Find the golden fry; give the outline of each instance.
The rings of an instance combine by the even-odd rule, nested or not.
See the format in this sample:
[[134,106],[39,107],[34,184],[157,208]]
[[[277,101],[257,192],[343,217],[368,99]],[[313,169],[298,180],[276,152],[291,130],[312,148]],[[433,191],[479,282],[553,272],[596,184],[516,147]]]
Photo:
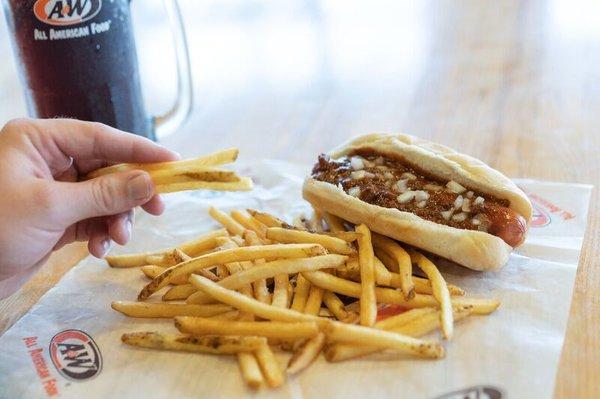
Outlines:
[[375,323],[377,315],[377,302],[375,292],[375,283],[374,256],[373,248],[371,242],[371,235],[370,231],[366,225],[362,224],[355,229],[361,236],[358,241],[358,248],[361,280],[360,309],[360,317],[361,325],[366,326],[371,326]]
[[282,243],[312,243],[319,244],[331,252],[340,254],[349,255],[356,252],[348,243],[341,239],[322,234],[312,233],[305,231],[282,228],[267,228],[267,238]]
[[127,333],[122,335],[121,340],[128,345],[154,349],[158,349],[178,351],[195,352],[214,354],[235,354],[239,352],[252,352],[257,350],[266,344],[266,339],[261,337],[241,337],[213,336],[197,337],[192,335],[178,334],[166,334],[154,332],[140,332],[136,333]]

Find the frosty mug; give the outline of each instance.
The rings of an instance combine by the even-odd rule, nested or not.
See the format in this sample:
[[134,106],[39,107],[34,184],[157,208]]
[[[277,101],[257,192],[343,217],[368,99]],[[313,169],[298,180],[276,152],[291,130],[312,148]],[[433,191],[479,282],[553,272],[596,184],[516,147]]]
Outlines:
[[192,92],[189,60],[183,24],[176,0],[165,0],[165,10],[173,32],[178,75],[176,101],[172,108],[163,116],[152,117],[146,113],[141,89],[131,17],[129,0],[2,0],[8,22],[21,80],[25,90],[28,111],[31,116],[42,118],[65,117],[101,122],[122,130],[144,136],[155,140],[175,131],[185,120],[191,108]]

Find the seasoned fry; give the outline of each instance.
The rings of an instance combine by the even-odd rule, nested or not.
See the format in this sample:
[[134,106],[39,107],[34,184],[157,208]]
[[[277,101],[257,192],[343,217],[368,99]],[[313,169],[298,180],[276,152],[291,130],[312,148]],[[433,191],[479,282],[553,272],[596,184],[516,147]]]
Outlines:
[[318,325],[314,322],[294,322],[290,323],[271,321],[216,321],[211,319],[199,317],[177,317],[175,320],[175,325],[181,332],[199,335],[219,335],[262,336],[267,338],[288,339],[311,338],[315,336],[319,333]]
[[235,148],[224,150],[198,158],[186,160],[170,162],[150,163],[128,163],[120,164],[98,169],[86,175],[85,179],[89,179],[112,173],[133,170],[143,170],[149,172],[186,167],[192,167],[213,166],[235,162],[240,151]]
[[304,310],[303,311],[304,313],[312,315],[318,315],[320,310],[324,291],[322,288],[315,286],[311,286]]
[[450,340],[453,334],[453,326],[452,305],[449,291],[445,281],[437,268],[431,261],[421,254],[415,251],[410,251],[410,259],[420,267],[427,276],[431,283],[433,291],[433,295],[438,302],[441,310],[441,321],[444,338]]
[[312,243],[319,244],[331,252],[340,254],[349,255],[356,252],[350,245],[343,240],[335,237],[328,236],[323,234],[311,233],[310,232],[283,228],[267,228],[267,238],[278,242],[287,243]]
[[213,207],[209,207],[209,215],[224,227],[230,234],[242,236],[245,230],[243,226],[237,222],[229,215]]
[[268,227],[282,227],[286,225],[286,223],[280,219],[272,215],[267,213],[261,212],[251,209],[247,209],[247,212],[253,217]]
[[314,337],[304,342],[293,354],[288,363],[287,370],[287,374],[296,374],[307,368],[311,363],[315,361],[325,345],[325,334],[319,333]]
[[275,357],[268,344],[264,342],[254,353],[260,367],[269,386],[274,388],[282,385],[285,380],[285,376],[282,371]]
[[305,308],[307,299],[309,294],[311,284],[302,274],[298,274],[296,281],[296,286],[291,307],[291,309],[303,313]]
[[145,265],[140,268],[140,269],[145,276],[151,279],[153,279],[167,269],[167,267],[158,266],[154,265]]
[[377,315],[377,302],[375,292],[375,273],[373,263],[374,254],[371,242],[371,235],[370,231],[366,225],[361,224],[354,230],[362,234],[358,241],[358,247],[360,270],[361,283],[360,306],[360,321],[362,326],[371,326],[375,323]]
[[[434,331],[440,327],[440,320],[439,311],[434,311],[408,318],[404,323],[402,323],[387,327],[376,325],[376,327],[414,337],[419,337]],[[370,346],[359,346],[351,344],[335,344],[330,346],[325,353],[326,359],[331,362],[338,362],[378,352],[382,349]],[[454,314],[454,319],[458,321],[463,319],[472,313],[472,307],[456,308]],[[423,309],[414,309],[406,313],[422,310],[431,309],[425,308]]]
[[[313,284],[330,291],[352,297],[359,298],[361,290],[360,284],[352,281],[342,279],[320,271],[302,272],[302,275]],[[401,292],[392,289],[376,287],[375,290],[377,301],[381,303],[400,304],[408,308],[413,308],[439,306],[434,297],[430,295],[416,294],[411,300],[407,301]],[[498,300],[455,297],[451,301],[453,306],[464,306],[473,305],[473,314],[485,315],[490,313],[497,309],[500,304]]]
[[267,226],[250,216],[243,212],[239,210],[231,211],[231,217],[246,229],[254,231],[261,239],[266,239],[266,234]]
[[207,182],[237,182],[241,178],[234,172],[229,170],[211,167],[207,167],[203,166],[199,167],[195,166],[191,166],[187,167],[177,167],[161,170],[153,171],[149,173],[155,185],[186,182],[202,181]]
[[[154,255],[163,255],[171,252],[176,248],[168,248],[160,250],[144,253],[106,256],[105,259],[111,267],[122,268],[134,267],[141,266],[146,264],[146,257]],[[216,244],[215,238],[228,235],[226,229],[219,229],[201,236],[193,240],[178,245],[179,248],[186,253],[193,256],[196,253],[214,248]]]
[[[219,281],[218,285],[230,289],[238,289],[247,284],[263,279],[270,278],[282,273],[291,274],[309,270],[316,270],[333,267],[343,263],[346,257],[341,255],[330,254],[310,258],[290,259],[280,259],[255,266],[231,275]],[[200,304],[205,303],[211,297],[202,292],[197,292],[188,298],[188,303]]]
[[253,352],[266,345],[266,339],[261,337],[239,337],[213,336],[197,337],[192,335],[178,334],[167,334],[155,332],[139,332],[137,333],[126,333],[122,335],[121,339],[123,343],[133,346],[155,349],[192,352],[198,352],[212,354],[235,354],[239,352]]
[[243,378],[246,383],[250,388],[255,390],[259,388],[264,381],[260,367],[254,353],[241,352],[237,354],[237,355],[241,373]]
[[111,304],[112,309],[131,317],[142,318],[172,318],[176,316],[189,316],[208,317],[227,312],[232,310],[231,306],[221,305],[196,305],[184,304],[162,303],[133,302],[123,301],[116,301]]
[[[260,278],[253,282],[254,292],[255,298],[261,302],[269,304],[271,303],[271,296],[266,283],[266,278]],[[253,246],[265,244],[270,244],[270,241],[265,239],[260,238],[256,232],[247,228],[244,232],[243,238],[247,245]],[[258,266],[265,263],[265,259],[261,259],[254,260],[254,264]]]
[[252,313],[261,318],[270,320],[290,322],[297,321],[321,321],[315,316],[300,313],[293,310],[274,307],[274,306],[262,303],[254,299],[246,297],[240,293],[224,288],[213,282],[205,278],[193,274],[190,278],[190,282],[199,289],[204,291],[218,301],[236,308],[243,311]]
[[382,250],[394,259],[398,265],[400,278],[400,287],[406,299],[411,299],[414,295],[414,284],[412,280],[412,265],[410,256],[402,247],[392,240],[379,234],[374,234],[372,240],[375,247]]
[[332,322],[325,327],[328,340],[336,342],[342,342],[362,345],[366,345],[383,349],[393,349],[403,353],[411,354],[423,357],[436,358],[442,358],[445,354],[444,348],[439,343],[431,341],[425,341],[396,333],[366,327],[347,324],[336,322]]
[[186,299],[195,292],[198,290],[192,285],[188,283],[188,284],[179,285],[171,287],[163,296],[162,299],[164,301],[179,300]]
[[301,258],[319,255],[325,253],[324,247],[313,244],[281,244],[275,245],[233,248],[204,255],[179,264],[168,269],[159,275],[143,288],[138,297],[139,300],[144,300],[157,291],[168,284],[175,278],[179,276],[186,276],[198,270],[220,264],[258,259],[263,258]]
[[345,309],[344,305],[337,295],[330,291],[324,291],[323,297],[323,301],[329,310],[338,320],[342,321],[348,318],[348,313]]
[[282,273],[274,276],[274,286],[271,305],[277,307],[287,308],[289,303],[289,277],[287,273]]

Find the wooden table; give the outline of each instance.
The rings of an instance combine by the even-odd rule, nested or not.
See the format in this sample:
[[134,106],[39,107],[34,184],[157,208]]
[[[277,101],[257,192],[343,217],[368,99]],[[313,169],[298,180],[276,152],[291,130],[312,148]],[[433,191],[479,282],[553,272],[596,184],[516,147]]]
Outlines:
[[[595,183],[587,232],[580,261],[556,390],[556,398],[600,398],[600,385],[596,373],[600,366],[600,264],[600,209],[597,186],[600,181],[600,49],[600,9],[592,4],[571,7],[567,1],[513,1],[377,2],[326,4],[317,1],[260,3],[250,6],[243,0],[210,3],[181,1],[187,23],[195,81],[196,105],[193,115],[179,133],[164,142],[188,156],[232,145],[240,146],[244,158],[273,157],[308,163],[319,153],[357,133],[376,131],[405,131],[455,147],[482,159],[512,177],[526,177],[554,181]],[[161,4],[134,2],[136,28],[140,34],[138,48],[146,95],[153,111],[169,106],[175,83],[164,77],[175,72],[170,60],[169,36],[161,16]],[[77,244],[56,253],[33,280],[12,297],[0,302],[0,334],[15,322],[28,308],[86,253],[83,245]],[[13,62],[0,64],[0,122],[26,113]],[[0,42],[0,53],[5,60],[11,54],[6,40]]]

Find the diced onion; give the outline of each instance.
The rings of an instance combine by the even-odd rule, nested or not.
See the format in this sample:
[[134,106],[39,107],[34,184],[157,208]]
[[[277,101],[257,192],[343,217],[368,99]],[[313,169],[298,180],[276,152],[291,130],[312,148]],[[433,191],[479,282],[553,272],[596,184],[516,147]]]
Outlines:
[[443,211],[441,213],[442,217],[446,220],[450,220],[451,217],[453,212],[453,209],[449,209],[451,210]]
[[360,170],[364,169],[365,164],[364,166],[363,158],[362,158],[358,156],[352,156],[350,160],[351,165],[354,170]]
[[463,201],[462,206],[462,208],[461,208],[463,212],[470,212],[471,210],[471,201],[469,198],[465,198]]
[[473,201],[473,205],[480,205],[484,203],[485,199],[483,197],[479,196]]
[[417,178],[414,174],[407,172],[403,172],[401,176],[404,180],[405,179],[413,180]]
[[397,198],[398,202],[402,204],[405,203],[409,202],[413,200],[415,196],[415,192],[413,191],[407,191],[407,192],[400,194]]
[[460,195],[455,199],[453,206],[455,210],[457,210],[461,208],[464,201],[464,198]]
[[417,191],[415,191],[415,201],[419,202],[428,200],[430,196],[428,192],[421,190]]
[[466,195],[468,198],[472,198],[474,194],[473,191],[468,191],[466,194]]
[[364,178],[366,172],[363,170],[359,170],[351,172],[350,177],[351,179],[356,180]]
[[403,180],[399,180],[396,184],[396,189],[401,193],[408,191],[408,180],[404,179]]
[[450,180],[446,185],[447,188],[451,191],[457,194],[461,194],[468,190],[457,182]]
[[348,194],[354,197],[359,197],[361,192],[360,187],[356,186],[354,186],[348,190]]
[[388,180],[390,180],[394,178],[394,175],[390,172],[385,172],[384,174],[384,178]]
[[426,201],[422,201],[420,202],[419,202],[415,205],[419,208],[424,208],[426,205]]
[[457,214],[456,214],[452,216],[452,220],[457,222],[461,222],[465,221],[468,215],[466,213],[462,212]]

